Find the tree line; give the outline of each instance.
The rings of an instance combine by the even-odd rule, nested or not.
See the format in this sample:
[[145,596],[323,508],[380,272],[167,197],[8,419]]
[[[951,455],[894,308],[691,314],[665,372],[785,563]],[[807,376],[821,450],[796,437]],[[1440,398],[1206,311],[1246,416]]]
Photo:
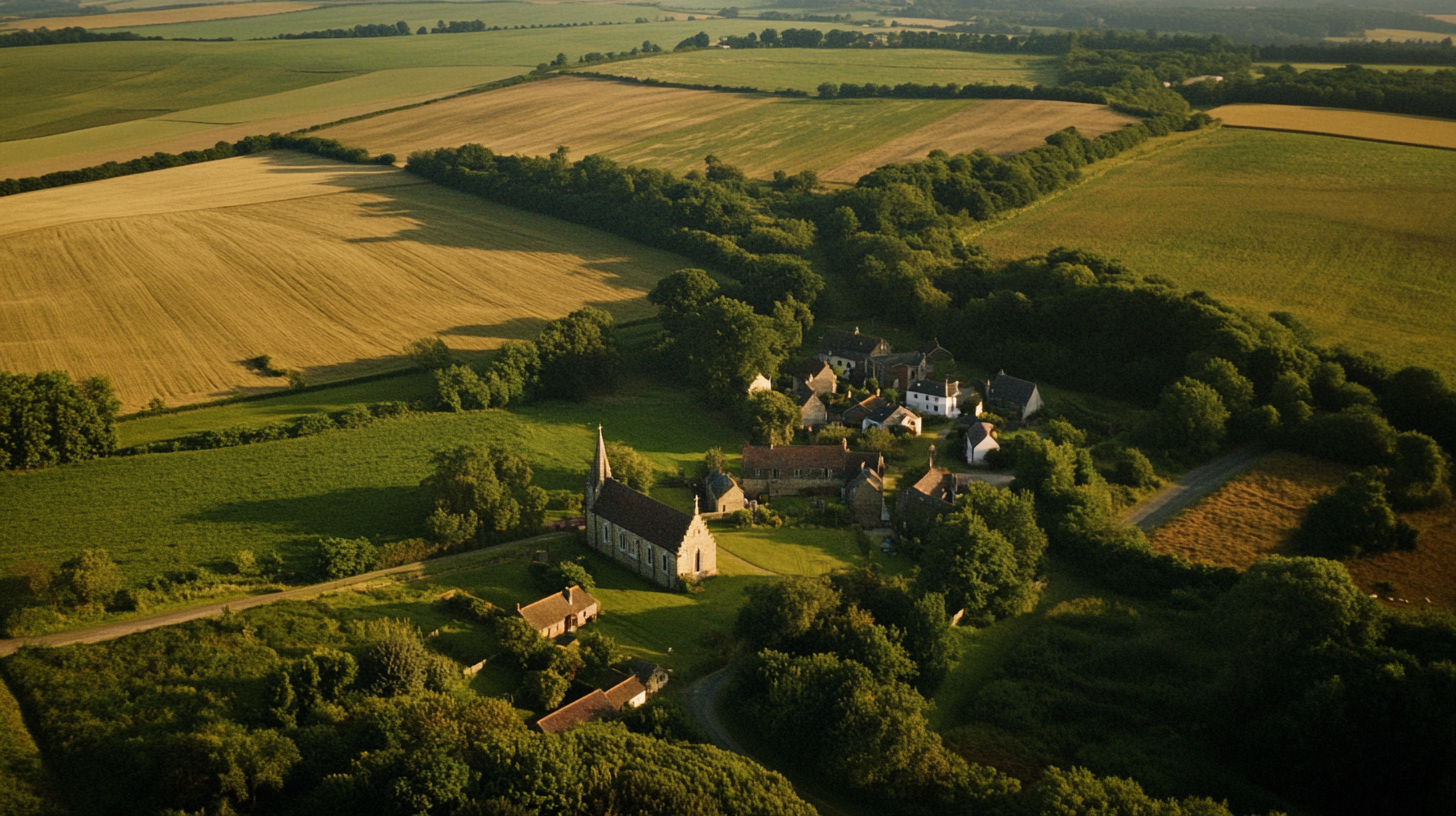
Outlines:
[[0,470],[26,470],[108,456],[116,449],[115,419],[121,405],[108,378],[100,376],[74,382],[66,372],[46,371],[31,375],[0,371]]
[[129,31],[108,33],[89,31],[81,27],[67,27],[61,29],[51,30],[44,28],[20,31],[0,35],[0,48],[116,41],[158,41],[164,39],[159,36],[146,37]]
[[124,176],[281,149],[295,150],[355,164],[394,164],[394,154],[383,154],[372,158],[366,149],[346,147],[336,140],[290,134],[250,135],[235,143],[219,142],[210,149],[186,151],[180,154],[158,153],[124,162],[111,162],[76,170],[58,171],[41,176],[0,180],[0,196],[10,195]]
[[1234,103],[1256,103],[1329,107],[1452,118],[1456,118],[1456,70],[1377,70],[1354,65],[1331,69],[1309,69],[1301,71],[1287,64],[1256,78],[1247,75],[1228,77],[1222,82],[1205,82],[1179,89],[1184,96],[1199,105],[1218,105]]

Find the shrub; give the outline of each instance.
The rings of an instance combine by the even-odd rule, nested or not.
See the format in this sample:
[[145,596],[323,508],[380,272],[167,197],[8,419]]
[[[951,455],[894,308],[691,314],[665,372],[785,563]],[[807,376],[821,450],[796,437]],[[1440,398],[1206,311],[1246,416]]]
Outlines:
[[316,435],[336,428],[334,421],[327,414],[319,413],[306,415],[295,420],[290,428],[290,435],[296,438]]
[[425,560],[437,554],[443,549],[442,545],[415,538],[385,544],[379,547],[375,566],[380,569],[393,567]]
[[1295,536],[1301,546],[1312,554],[1336,558],[1415,548],[1419,533],[1406,522],[1397,519],[1387,500],[1384,483],[1375,471],[1351,473],[1336,490],[1315,502],[1309,509]]
[[438,337],[424,337],[413,341],[405,347],[404,354],[412,363],[424,370],[435,370],[449,367],[456,364],[456,360],[442,339]]
[[571,683],[564,677],[551,670],[527,671],[520,687],[521,699],[534,710],[545,712],[559,707]]
[[1120,448],[1115,455],[1112,482],[1135,488],[1143,488],[1156,485],[1158,478],[1150,461],[1142,452],[1135,448]]
[[324,538],[319,541],[319,572],[329,579],[337,579],[363,573],[373,568],[377,558],[377,550],[367,539]]

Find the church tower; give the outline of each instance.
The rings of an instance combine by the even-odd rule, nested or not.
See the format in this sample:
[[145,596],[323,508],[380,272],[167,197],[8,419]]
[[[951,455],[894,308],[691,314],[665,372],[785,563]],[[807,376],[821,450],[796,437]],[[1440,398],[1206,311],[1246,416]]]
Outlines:
[[599,425],[596,451],[594,460],[588,475],[585,493],[584,510],[589,514],[592,510],[599,492],[606,480],[612,477],[610,466],[607,456],[601,426]]

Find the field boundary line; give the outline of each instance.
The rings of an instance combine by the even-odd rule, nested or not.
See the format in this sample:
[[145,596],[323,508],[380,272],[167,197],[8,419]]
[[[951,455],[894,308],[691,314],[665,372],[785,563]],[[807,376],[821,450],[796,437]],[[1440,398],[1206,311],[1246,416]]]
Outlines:
[[466,568],[473,562],[533,543],[565,537],[571,533],[552,532],[452,555],[388,568],[330,581],[299,587],[278,592],[255,595],[223,603],[211,602],[167,613],[40,636],[0,640],[0,657],[8,656],[24,646],[58,646],[109,641],[127,635],[230,612],[234,612],[286,600],[304,600],[392,576],[424,571],[447,564],[455,570]]
[[1224,124],[1223,127],[1234,129],[1241,129],[1320,136],[1368,142],[1425,148],[1450,151],[1456,151],[1456,147],[1436,145],[1391,139],[1385,139],[1319,131],[1268,126],[1236,125]]

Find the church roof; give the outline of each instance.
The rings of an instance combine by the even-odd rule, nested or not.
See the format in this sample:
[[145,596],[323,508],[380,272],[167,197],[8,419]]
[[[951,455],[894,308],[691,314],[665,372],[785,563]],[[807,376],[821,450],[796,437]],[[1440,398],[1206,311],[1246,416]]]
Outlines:
[[693,521],[693,517],[631,489],[610,478],[603,483],[592,509],[593,513],[611,523],[635,533],[658,547],[674,552],[678,551]]
[[591,473],[591,483],[596,484],[612,477],[610,466],[605,449],[605,445],[601,427],[599,425],[597,447]]

